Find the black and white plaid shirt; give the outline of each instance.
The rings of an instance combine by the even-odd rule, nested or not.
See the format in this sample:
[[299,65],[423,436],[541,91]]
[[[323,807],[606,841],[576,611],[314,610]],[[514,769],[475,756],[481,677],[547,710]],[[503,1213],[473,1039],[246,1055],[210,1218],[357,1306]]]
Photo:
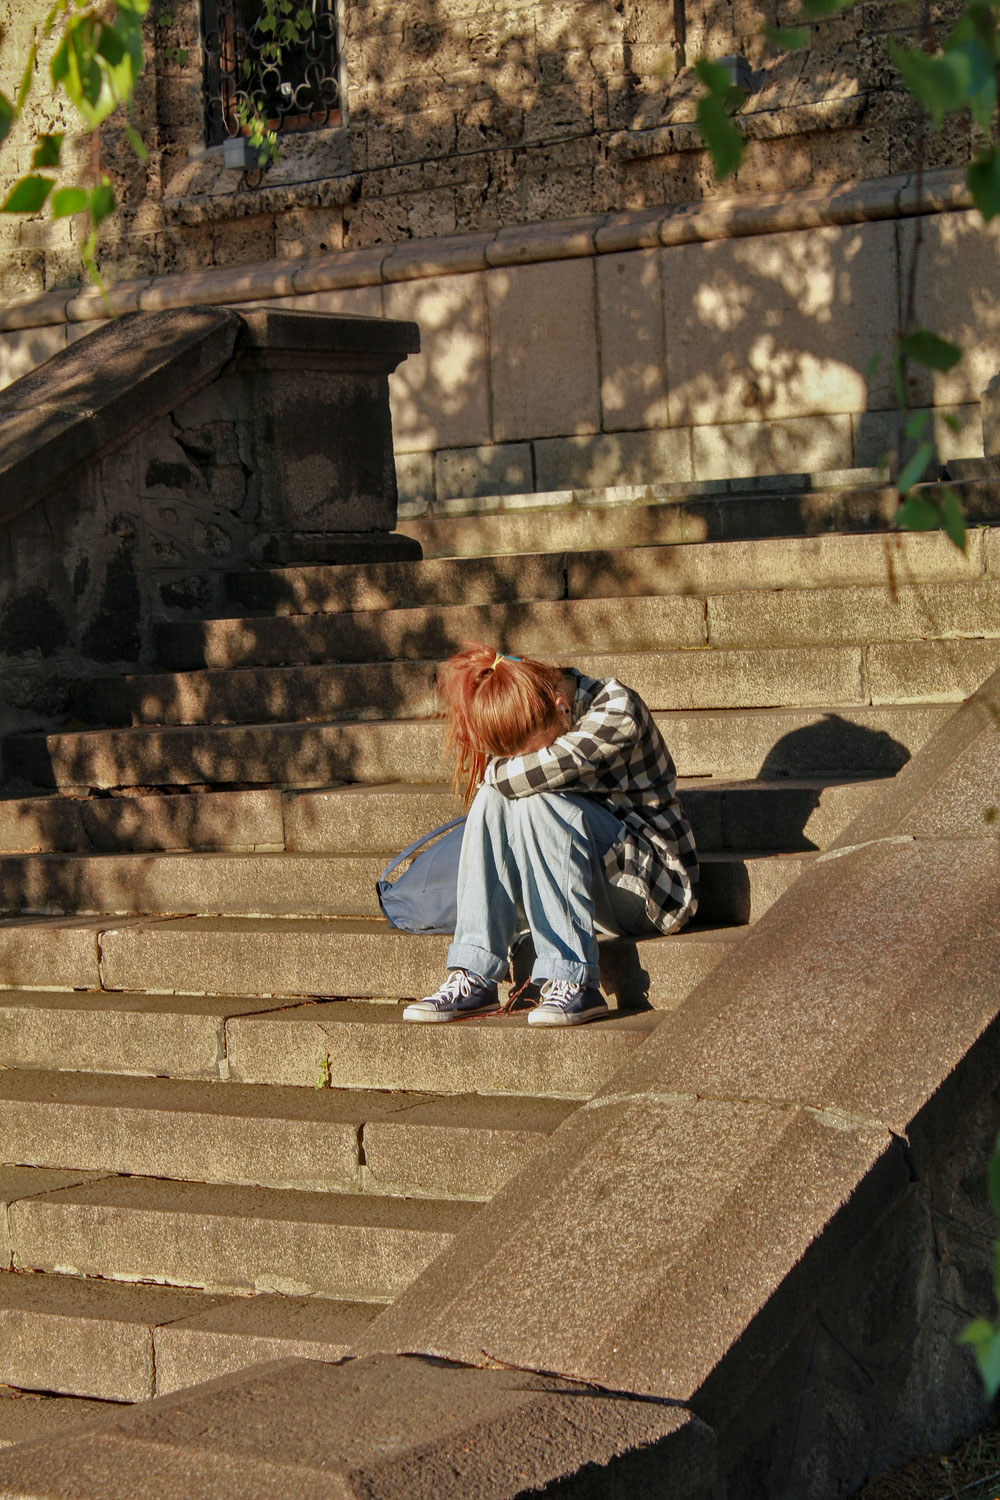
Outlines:
[[509,799],[543,791],[572,791],[597,798],[623,821],[626,832],[605,854],[605,868],[612,883],[644,896],[648,917],[665,934],[685,924],[697,910],[698,862],[692,833],[676,795],[675,766],[650,711],[639,695],[615,679],[594,680],[571,668],[565,674],[578,683],[573,705],[573,726],[547,748],[491,761],[483,779]]

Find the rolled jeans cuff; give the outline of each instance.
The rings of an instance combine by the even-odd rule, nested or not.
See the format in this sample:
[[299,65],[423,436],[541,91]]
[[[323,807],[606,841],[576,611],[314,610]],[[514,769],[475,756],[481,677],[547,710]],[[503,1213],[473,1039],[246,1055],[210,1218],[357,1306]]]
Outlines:
[[446,961],[447,970],[460,968],[478,975],[488,981],[495,982],[505,978],[508,968],[508,960],[506,956],[500,957],[483,948],[467,943],[453,942],[449,948]]
[[567,960],[547,959],[543,961],[536,958],[531,971],[531,982],[538,984],[545,980],[565,980],[572,984],[589,988],[598,986],[600,978],[599,967]]

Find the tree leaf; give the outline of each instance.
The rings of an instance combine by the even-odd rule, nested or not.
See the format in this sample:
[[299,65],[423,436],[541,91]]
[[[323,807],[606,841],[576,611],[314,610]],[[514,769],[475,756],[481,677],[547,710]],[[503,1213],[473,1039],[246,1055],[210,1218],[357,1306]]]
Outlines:
[[32,167],[51,167],[59,165],[61,145],[64,137],[64,132],[40,135],[36,138],[37,142],[32,158]]
[[148,151],[140,135],[131,123],[126,121],[124,126],[127,138],[137,156],[142,160],[148,159]]
[[53,195],[52,202],[52,208],[53,218],[58,219],[77,214],[84,211],[88,207],[89,195],[84,189],[77,187],[67,187],[56,191]]
[[900,347],[906,356],[934,370],[945,372],[953,368],[962,358],[962,349],[929,330],[919,329],[900,339]]
[[744,141],[728,114],[719,95],[710,92],[699,99],[697,107],[697,120],[712,158],[716,179],[721,182],[738,168],[743,155]]
[[114,190],[109,179],[105,176],[100,184],[93,189],[90,195],[90,213],[92,222],[95,228],[115,209],[116,205]]
[[921,531],[937,529],[941,522],[941,514],[939,509],[933,502],[919,495],[910,495],[899,508],[893,522],[902,529]]
[[963,508],[957,494],[948,486],[944,491],[940,503],[942,518],[942,528],[958,549],[964,553],[967,545],[967,532]]
[[912,441],[919,439],[925,431],[931,419],[930,412],[926,410],[922,410],[913,413],[907,422],[905,428],[905,436]]
[[30,47],[28,57],[18,90],[15,108],[19,114],[29,93],[36,65],[37,53],[34,41]]
[[995,145],[982,148],[966,170],[966,180],[974,202],[986,222],[1000,214],[1000,150]]
[[14,108],[4,94],[0,91],[0,143],[9,132],[15,118],[15,112]]
[[779,51],[790,52],[802,49],[807,45],[810,37],[809,27],[774,27],[766,26],[763,30],[764,37],[770,46]]
[[32,214],[37,212],[41,209],[54,185],[53,179],[34,174],[21,178],[14,186],[0,208],[0,212]]
[[962,53],[930,55],[917,48],[906,50],[890,39],[889,53],[905,85],[921,105],[932,117],[936,126],[940,127],[946,115],[962,108],[968,88],[968,64]]
[[916,451],[905,464],[897,480],[897,488],[901,494],[906,494],[923,476],[934,453],[934,446],[932,442],[925,441],[919,445]]

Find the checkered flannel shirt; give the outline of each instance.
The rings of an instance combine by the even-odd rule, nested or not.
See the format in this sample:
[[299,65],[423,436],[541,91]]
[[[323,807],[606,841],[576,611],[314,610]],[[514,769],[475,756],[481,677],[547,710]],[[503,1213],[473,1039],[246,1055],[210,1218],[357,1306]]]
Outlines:
[[568,791],[592,796],[615,813],[626,826],[623,835],[607,852],[604,863],[611,882],[645,897],[647,916],[665,934],[683,925],[697,911],[698,865],[693,836],[676,795],[675,765],[647,706],[636,693],[615,679],[595,680],[571,668],[565,674],[576,681],[572,728],[557,738],[548,748],[493,760],[487,767],[484,780],[509,799],[543,791]]

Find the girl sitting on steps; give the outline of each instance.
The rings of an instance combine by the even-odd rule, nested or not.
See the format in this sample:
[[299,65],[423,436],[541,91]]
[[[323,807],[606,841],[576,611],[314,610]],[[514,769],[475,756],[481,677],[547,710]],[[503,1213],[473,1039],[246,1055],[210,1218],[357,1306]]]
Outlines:
[[448,976],[437,991],[405,1008],[404,1020],[442,1022],[500,1010],[497,982],[507,974],[510,943],[527,924],[537,953],[530,978],[541,985],[542,1000],[527,1018],[532,1025],[576,1025],[609,1013],[599,987],[597,932],[638,937],[677,931],[697,909],[698,864],[692,834],[676,796],[674,763],[644,701],[616,679],[594,680],[577,671],[470,645],[443,664],[441,688],[446,709],[446,744],[453,758],[455,784],[468,806],[458,879],[458,920],[447,958]]

